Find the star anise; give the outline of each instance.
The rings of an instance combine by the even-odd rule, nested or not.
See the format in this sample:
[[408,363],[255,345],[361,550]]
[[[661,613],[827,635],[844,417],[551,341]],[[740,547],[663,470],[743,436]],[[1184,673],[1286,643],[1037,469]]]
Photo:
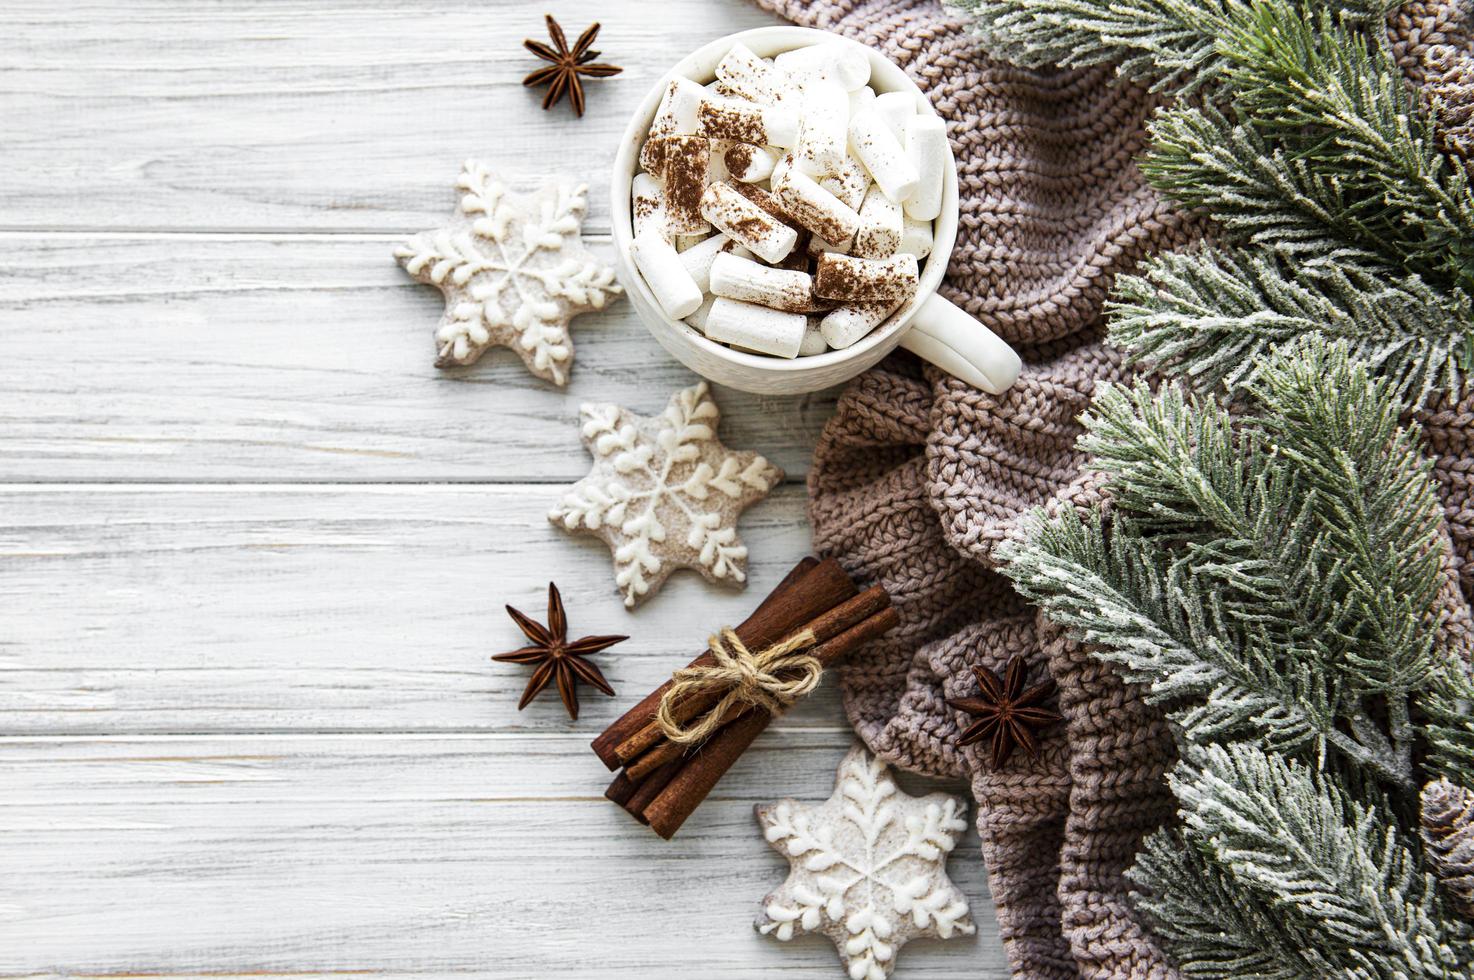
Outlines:
[[582,76],[600,78],[613,76],[621,72],[623,68],[608,64],[592,64],[593,59],[599,57],[600,51],[589,49],[601,26],[596,22],[581,34],[570,49],[563,31],[552,15],[546,15],[546,22],[553,46],[530,39],[524,41],[525,47],[539,57],[552,64],[528,74],[523,83],[525,87],[549,83],[549,87],[541,105],[545,111],[556,104],[566,91],[572,106],[579,117],[584,114],[585,104]]
[[1049,678],[1025,690],[1027,667],[1022,657],[1015,656],[1008,662],[1002,682],[992,671],[979,666],[972,667],[980,689],[980,697],[946,699],[949,706],[972,715],[978,719],[964,731],[957,743],[959,748],[987,738],[991,742],[991,765],[996,769],[1007,761],[1016,745],[1022,745],[1033,759],[1038,760],[1038,744],[1034,730],[1061,721],[1061,715],[1039,705],[1055,693],[1056,684]]
[[598,668],[582,658],[629,638],[621,635],[599,635],[568,641],[566,616],[560,593],[555,584],[549,583],[547,624],[545,628],[508,604],[507,612],[530,641],[532,645],[491,657],[496,661],[532,665],[537,665],[518,704],[519,711],[532,701],[554,679],[560,696],[571,718],[577,720],[579,708],[576,690],[576,682],[581,679],[612,697],[615,693]]

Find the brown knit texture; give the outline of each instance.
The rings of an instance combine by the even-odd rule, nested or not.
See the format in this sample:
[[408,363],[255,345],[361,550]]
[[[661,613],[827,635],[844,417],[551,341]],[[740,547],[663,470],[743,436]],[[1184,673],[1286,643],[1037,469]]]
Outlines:
[[[1122,356],[1102,341],[1101,309],[1115,275],[1150,254],[1188,243],[1202,230],[1147,188],[1133,161],[1144,145],[1143,123],[1160,100],[1105,69],[1030,71],[987,60],[961,14],[932,0],[755,0],[798,24],[835,31],[878,49],[907,71],[947,121],[960,177],[961,227],[941,292],[1018,348],[1025,364],[1018,383],[1001,397],[982,393],[901,353],[852,381],[817,448],[809,485],[816,546],[861,579],[885,584],[902,614],[902,625],[855,660],[842,679],[848,716],[863,739],[886,760],[923,774],[970,778],[991,891],[1008,954],[1019,978],[1177,976],[1130,906],[1125,875],[1141,839],[1174,812],[1163,778],[1175,758],[1165,721],[1107,667],[1036,614],[991,567],[994,546],[1020,533],[1020,517],[1034,507],[1091,503],[1099,488],[1074,445],[1096,382],[1125,377]],[[969,665],[1000,671],[1015,654],[1055,677],[1064,724],[1044,730],[1039,763],[1020,753],[995,772],[978,747],[954,748],[965,721],[943,699],[974,694]],[[1417,3],[1388,19],[1399,62],[1444,108],[1445,141],[1451,148],[1470,137],[1470,32],[1454,4]],[[1474,411],[1473,401],[1424,418],[1455,546],[1455,569],[1466,594],[1474,583],[1474,565],[1466,560],[1474,535]],[[1456,619],[1467,634],[1467,609]]]

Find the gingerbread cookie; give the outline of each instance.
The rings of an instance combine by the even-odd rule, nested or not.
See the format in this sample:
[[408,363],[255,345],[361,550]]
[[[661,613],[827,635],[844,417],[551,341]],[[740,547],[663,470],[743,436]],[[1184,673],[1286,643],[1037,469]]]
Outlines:
[[437,367],[473,364],[488,347],[499,345],[515,349],[533,375],[564,386],[574,354],[568,323],[576,314],[601,309],[622,291],[611,267],[597,260],[584,248],[579,232],[587,206],[587,186],[557,179],[532,196],[514,195],[479,162],[467,160],[456,186],[462,192],[456,224],[415,236],[394,252],[398,261],[416,280],[442,289],[446,310],[436,331]]
[[820,933],[832,939],[851,980],[884,980],[891,975],[899,948],[916,936],[946,938],[975,931],[966,897],[947,878],[945,863],[965,828],[966,805],[958,798],[941,792],[913,798],[898,789],[885,766],[857,744],[840,763],[834,794],[821,804],[805,804],[792,800],[756,807],[756,815],[768,842],[792,863],[785,883],[765,898],[754,927],[785,942],[797,934]]
[[650,597],[676,567],[692,567],[712,582],[744,584],[747,550],[736,533],[740,512],[765,497],[783,478],[783,472],[757,453],[729,451],[716,436],[720,414],[705,381],[675,393],[661,415],[642,418],[616,405],[584,405],[581,409],[583,442],[594,459],[592,472],[572,487],[548,518],[567,530],[588,532],[606,541],[613,552],[617,584],[629,609]]

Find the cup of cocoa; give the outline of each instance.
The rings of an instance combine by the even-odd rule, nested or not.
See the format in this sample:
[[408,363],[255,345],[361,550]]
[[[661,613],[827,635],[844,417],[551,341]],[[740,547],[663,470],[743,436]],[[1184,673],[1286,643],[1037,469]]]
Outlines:
[[959,206],[956,169],[945,126],[921,91],[900,68],[872,49],[830,33],[797,27],[767,27],[721,37],[682,59],[655,85],[634,114],[618,148],[610,192],[617,263],[627,294],[658,343],[693,370],[720,384],[764,394],[797,394],[837,385],[872,366],[899,344],[984,392],[1001,393],[1015,382],[1021,366],[1017,354],[983,324],[936,293],[956,239]]

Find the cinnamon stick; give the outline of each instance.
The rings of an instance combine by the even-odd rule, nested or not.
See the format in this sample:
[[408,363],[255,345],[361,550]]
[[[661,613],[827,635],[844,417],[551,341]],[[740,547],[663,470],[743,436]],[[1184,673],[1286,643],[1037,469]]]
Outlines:
[[[884,605],[860,624],[825,643],[815,647],[810,651],[825,669],[845,659],[858,646],[894,626],[894,610],[890,610],[888,595]],[[623,774],[637,783],[650,773],[674,759],[694,753],[696,748],[665,740],[661,742],[627,766]],[[732,705],[722,716],[721,725],[726,726],[755,709],[750,705]],[[875,618],[879,613],[893,614],[882,619]],[[720,728],[708,741],[722,733]]]
[[[817,657],[817,647],[891,604],[889,597],[883,588],[877,585],[823,613],[813,620],[789,632],[781,639],[786,639],[806,628],[814,633],[816,650],[812,651]],[[630,778],[639,779],[660,763],[647,763],[641,756],[655,749],[663,749],[668,742],[657,718],[653,717],[647,724],[616,747],[613,753],[620,762],[630,767]],[[722,691],[708,691],[684,699],[673,706],[672,714],[680,725],[711,710],[723,697]],[[665,751],[660,758],[667,760],[680,754],[685,747],[677,745],[675,752]],[[638,759],[640,766],[629,766]]]
[[678,774],[682,767],[682,760],[677,759],[668,762],[648,775],[643,781],[638,783],[638,788],[624,807],[635,819],[644,824],[649,824],[644,812]]
[[[810,558],[799,563],[780,584],[735,631],[745,644],[752,648],[769,646],[788,633],[856,594],[856,586],[833,559],[817,562]],[[645,726],[654,717],[661,698],[670,685],[669,680],[655,690],[593,740],[591,747],[610,770],[619,769],[620,761],[614,753],[618,745]],[[694,659],[693,664],[706,664],[712,661],[709,651]]]
[[[653,713],[663,690],[657,689],[638,703],[613,723],[592,741],[591,746],[596,755],[612,770],[619,767],[612,753],[615,746],[643,725],[646,713]],[[744,628],[770,610],[778,595],[819,564],[819,560],[810,556],[800,560],[739,628]]]
[[621,772],[613,779],[604,796],[624,808],[638,788],[640,782],[632,777],[626,772]]
[[[643,818],[656,833],[667,840],[673,836],[735,762],[773,719],[766,711],[753,710],[741,716],[708,739],[695,754],[682,760],[679,771],[642,811]],[[893,628],[900,620],[894,607],[888,606],[813,650],[814,655],[834,663],[864,643]]]

